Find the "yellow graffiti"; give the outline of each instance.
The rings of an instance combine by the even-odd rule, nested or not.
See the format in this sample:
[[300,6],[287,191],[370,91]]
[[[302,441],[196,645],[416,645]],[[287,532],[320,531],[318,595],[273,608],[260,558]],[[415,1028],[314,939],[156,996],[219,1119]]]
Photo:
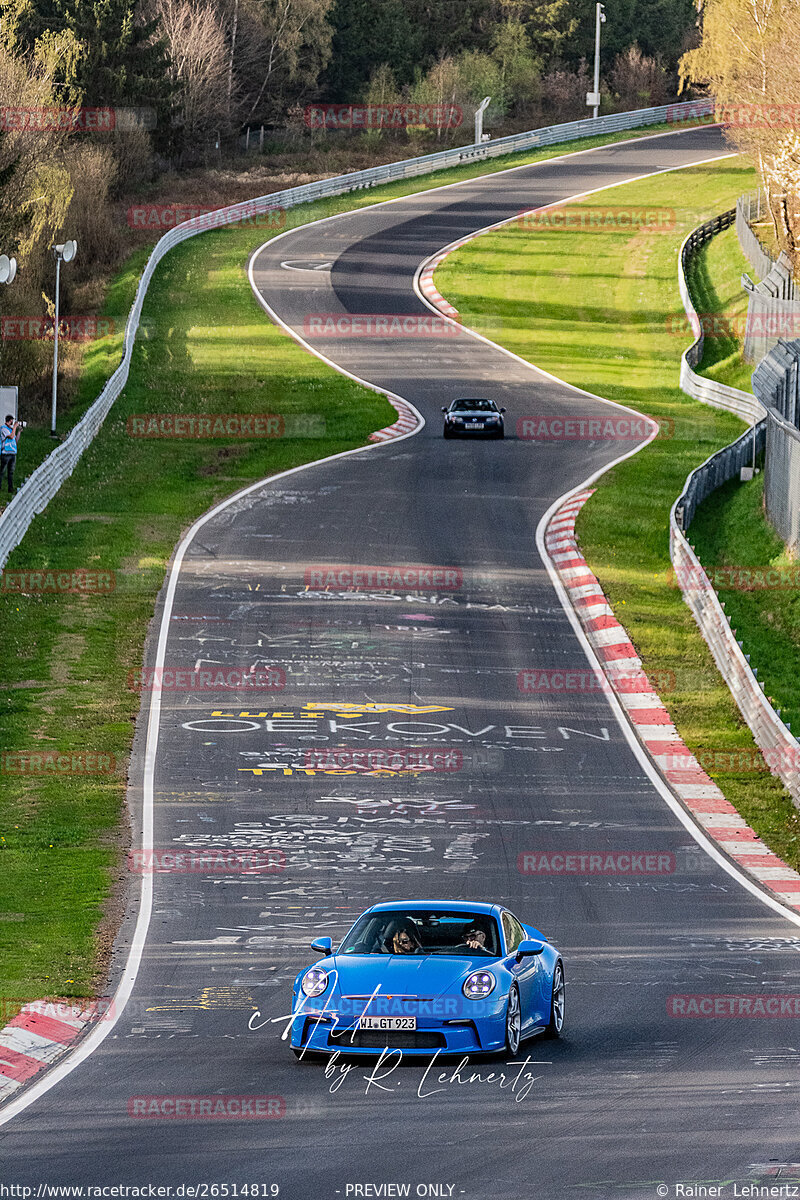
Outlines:
[[363,715],[369,713],[399,713],[408,715],[434,712],[453,711],[453,707],[437,705],[389,704],[375,702],[359,703],[332,703],[310,702],[303,706],[307,710],[315,710],[332,711],[344,716],[355,715]]
[[418,774],[417,768],[400,769],[378,768],[367,770],[355,770],[351,768],[328,768],[295,766],[279,763],[256,767],[238,768],[237,771],[250,773],[259,778],[266,772],[278,772],[285,776],[303,775],[309,777],[317,775],[336,776],[344,776],[357,775],[364,777],[394,777]]

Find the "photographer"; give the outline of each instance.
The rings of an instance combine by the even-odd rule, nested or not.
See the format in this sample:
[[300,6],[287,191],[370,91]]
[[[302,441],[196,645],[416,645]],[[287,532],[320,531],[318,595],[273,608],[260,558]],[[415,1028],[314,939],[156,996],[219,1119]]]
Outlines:
[[7,473],[9,495],[14,495],[14,476],[18,446],[18,440],[24,423],[15,419],[12,414],[7,414],[4,424],[0,428],[0,492],[2,488],[3,476]]

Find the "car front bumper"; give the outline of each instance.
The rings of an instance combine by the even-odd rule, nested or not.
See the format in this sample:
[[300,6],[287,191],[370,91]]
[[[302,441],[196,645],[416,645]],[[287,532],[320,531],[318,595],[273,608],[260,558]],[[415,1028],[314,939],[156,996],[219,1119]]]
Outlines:
[[504,432],[504,427],[502,423],[487,425],[478,429],[466,428],[462,425],[457,425],[453,423],[445,423],[443,431],[453,436],[453,435],[474,437],[489,436],[498,436]]
[[503,1049],[505,1042],[505,998],[489,1010],[469,1016],[417,1016],[417,1027],[415,1031],[376,1030],[364,1031],[358,1029],[358,1022],[350,1015],[344,1016],[331,1012],[320,1014],[304,1010],[295,1015],[291,1029],[291,1044],[294,1049],[324,1054],[375,1055],[384,1050],[401,1050],[405,1056],[430,1056],[437,1051],[444,1054],[488,1053]]

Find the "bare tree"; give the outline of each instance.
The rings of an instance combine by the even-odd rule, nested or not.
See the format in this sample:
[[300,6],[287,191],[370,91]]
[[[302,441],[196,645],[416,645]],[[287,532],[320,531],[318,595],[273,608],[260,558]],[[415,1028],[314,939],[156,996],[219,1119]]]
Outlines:
[[205,140],[210,132],[227,126],[229,118],[230,75],[228,50],[222,25],[213,6],[201,0],[156,0],[156,7],[162,31],[167,44],[171,76],[177,86],[176,114],[185,144]]
[[613,90],[626,109],[660,105],[666,101],[668,91],[666,73],[658,58],[644,55],[638,45],[634,44],[623,53],[617,55],[609,75],[609,81]]

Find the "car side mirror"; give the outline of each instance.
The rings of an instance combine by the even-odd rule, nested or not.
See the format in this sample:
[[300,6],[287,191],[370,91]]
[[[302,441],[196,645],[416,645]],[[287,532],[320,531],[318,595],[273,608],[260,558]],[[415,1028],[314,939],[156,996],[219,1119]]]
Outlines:
[[447,408],[446,406],[442,406],[441,409],[442,413],[446,413],[447,412]]
[[332,939],[327,936],[315,939],[311,944],[311,948],[321,953],[326,956],[330,954],[332,950]]
[[501,407],[500,410],[501,414],[503,414],[506,412],[506,408],[505,407]]
[[531,957],[540,955],[544,949],[544,943],[530,939],[524,939],[519,944],[516,950],[516,961],[519,962],[525,957]]

